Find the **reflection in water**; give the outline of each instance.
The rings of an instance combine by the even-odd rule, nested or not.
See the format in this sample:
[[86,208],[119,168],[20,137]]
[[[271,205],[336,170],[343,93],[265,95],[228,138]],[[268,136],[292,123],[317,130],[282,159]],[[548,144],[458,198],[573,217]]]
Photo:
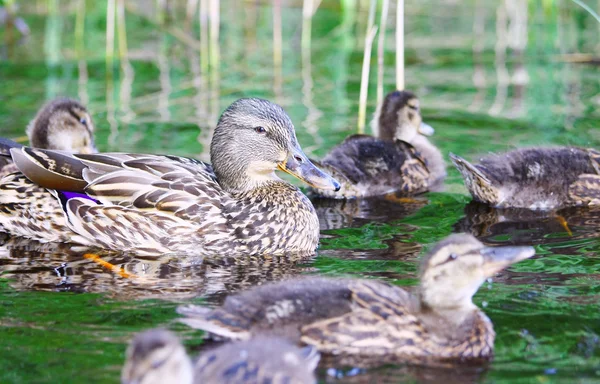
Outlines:
[[535,211],[523,209],[495,209],[486,204],[471,201],[465,208],[465,216],[455,226],[455,230],[471,233],[482,241],[489,244],[505,244],[524,245],[547,244],[591,238],[600,238],[600,233],[597,228],[600,224],[600,208],[568,208],[557,211]]
[[[436,368],[412,366],[393,366],[367,371],[362,369],[350,368],[344,370],[340,369],[329,369],[321,373],[325,383],[335,383],[339,382],[348,383],[372,383],[375,376],[377,384],[396,383],[415,383],[432,384],[436,383],[453,384],[467,384],[480,382],[485,378],[486,370],[484,367],[473,367],[460,365],[444,368]],[[337,364],[334,360],[330,361],[326,357],[319,366],[324,367]]]
[[0,248],[0,269],[3,277],[10,279],[10,284],[14,289],[22,290],[87,292],[106,293],[120,300],[158,298],[170,300],[178,300],[199,296],[205,296],[209,303],[220,303],[226,294],[270,281],[276,281],[294,276],[306,271],[308,267],[301,265],[305,260],[292,257],[256,257],[243,259],[227,257],[211,258],[195,258],[167,255],[160,257],[139,257],[117,253],[93,250],[67,244],[42,244],[28,239],[10,238]]
[[391,194],[385,197],[362,199],[333,199],[314,197],[311,199],[319,217],[320,227],[321,230],[328,230],[352,227],[360,227],[372,221],[382,222],[386,222],[403,219],[415,213],[421,208],[428,204],[427,198],[420,196],[411,199],[409,203],[396,200],[400,199]]

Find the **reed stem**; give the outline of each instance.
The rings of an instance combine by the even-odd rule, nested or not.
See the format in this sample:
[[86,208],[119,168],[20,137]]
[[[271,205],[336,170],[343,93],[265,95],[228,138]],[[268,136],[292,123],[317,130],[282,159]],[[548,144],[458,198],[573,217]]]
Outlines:
[[396,19],[396,90],[404,90],[405,87],[404,60],[404,0],[397,0]]
[[380,105],[383,99],[384,77],[384,73],[385,69],[384,65],[385,43],[385,35],[386,31],[387,17],[389,9],[389,0],[383,0],[381,13],[380,17],[380,21],[378,43],[378,58],[377,65],[378,63],[377,82],[377,105]]

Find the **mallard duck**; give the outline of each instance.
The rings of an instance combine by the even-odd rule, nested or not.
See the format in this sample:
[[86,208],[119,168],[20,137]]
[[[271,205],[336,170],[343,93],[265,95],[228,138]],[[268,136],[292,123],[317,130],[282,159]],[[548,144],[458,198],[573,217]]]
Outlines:
[[570,147],[557,147],[555,148],[532,148],[515,150],[502,154],[488,156],[481,159],[479,164],[474,165],[454,154],[450,154],[450,158],[463,177],[467,188],[475,200],[500,208],[525,208],[535,210],[551,210],[566,206],[600,205],[600,152],[595,150]]
[[299,348],[285,340],[271,337],[261,337],[248,341],[229,343],[202,353],[194,367],[177,337],[172,333],[162,329],[154,329],[138,334],[127,349],[127,359],[122,371],[121,382],[125,384],[147,384],[238,383],[282,383],[311,384],[316,382],[313,372],[319,362],[319,354],[314,347]]
[[400,191],[405,197],[425,192],[442,182],[446,174],[442,153],[425,137],[434,133],[433,129],[422,122],[418,97],[407,91],[395,91],[388,94],[377,110],[373,122],[373,131],[378,133],[378,137],[358,134],[349,137],[332,149],[318,165],[340,182],[342,188],[338,191],[324,190],[313,188],[313,193],[320,196],[332,198],[347,198],[377,196]]
[[[266,100],[249,98],[238,100],[224,111],[216,127],[210,149],[212,166],[193,159],[171,156],[113,153],[103,154],[71,154],[25,147],[9,149],[11,156],[20,171],[11,178],[4,178],[0,184],[0,228],[14,235],[45,241],[69,242],[146,255],[169,253],[204,255],[226,254],[255,254],[314,253],[320,236],[318,218],[310,201],[298,188],[278,178],[275,174],[277,167],[309,184],[325,189],[339,189],[339,183],[313,165],[303,152],[297,140],[292,122],[282,108]],[[0,146],[11,146],[3,140]]]
[[[26,132],[29,139],[30,146],[38,148],[58,150],[74,153],[97,153],[93,138],[94,126],[90,115],[86,108],[78,101],[66,98],[57,98],[44,105],[27,127]],[[9,157],[0,157],[0,178],[9,173],[19,171]]]
[[509,265],[532,256],[535,250],[531,247],[487,247],[469,234],[454,234],[441,241],[422,259],[418,292],[414,296],[401,288],[375,280],[350,280],[315,277],[303,278],[265,285],[227,298],[222,306],[212,310],[194,305],[178,307],[178,312],[185,316],[181,321],[194,328],[202,329],[218,337],[234,339],[247,339],[257,334],[271,334],[280,335],[317,347],[320,352],[338,355],[360,356],[366,359],[375,357],[383,361],[400,361],[426,363],[448,360],[486,360],[492,358],[495,335],[491,321],[472,301],[472,297],[485,280]]

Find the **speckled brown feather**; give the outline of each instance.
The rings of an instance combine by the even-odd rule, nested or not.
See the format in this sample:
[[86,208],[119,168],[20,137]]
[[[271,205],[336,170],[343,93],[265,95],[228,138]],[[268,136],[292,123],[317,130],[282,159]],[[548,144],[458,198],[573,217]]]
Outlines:
[[61,207],[56,197],[44,189],[32,183],[22,173],[11,173],[0,180],[0,231],[16,234],[24,237],[35,238],[41,242],[68,242],[72,234],[68,227]]
[[[134,251],[141,254],[176,253],[215,254],[223,251],[247,254],[276,254],[284,252],[312,253],[318,244],[318,219],[310,201],[295,187],[284,182],[272,182],[246,193],[234,196],[221,189],[210,166],[194,160],[173,156],[110,154],[69,156],[70,161],[79,161],[79,165],[70,163],[69,167],[56,166],[65,154],[26,148],[26,159],[35,159],[31,163],[32,168],[49,166],[51,172],[60,173],[65,168],[68,177],[76,180],[74,186],[85,184],[84,192],[104,203],[100,206],[88,199],[71,199],[65,207],[70,229],[57,236],[82,244],[124,251]],[[5,229],[11,233],[22,236],[33,237],[31,232],[12,227],[9,220],[4,220]],[[54,201],[53,212],[60,208],[59,201]],[[45,178],[37,180],[44,185]]]
[[385,141],[366,135],[354,135],[349,137],[341,144],[333,148],[320,164],[327,170],[341,183],[342,188],[339,192],[317,190],[317,194],[326,197],[338,198],[345,197],[364,197],[380,195],[397,191],[403,195],[408,196],[426,192],[428,188],[430,174],[427,168],[426,161],[411,145],[402,141],[391,142]]
[[555,209],[566,206],[581,205],[595,205],[599,203],[600,187],[597,177],[600,168],[598,164],[600,154],[596,150],[567,147],[539,148],[520,149],[497,155],[492,155],[481,159],[479,164],[473,165],[458,156],[451,154],[451,159],[463,176],[467,188],[476,200],[501,208]]
[[227,298],[223,306],[212,310],[191,306],[177,308],[178,312],[187,317],[180,320],[193,327],[206,330],[220,337],[245,339],[257,334],[275,334],[316,346],[321,351],[326,353],[371,356],[388,356],[405,360],[425,361],[423,359],[491,359],[495,333],[491,323],[480,310],[475,309],[465,322],[455,326],[443,321],[434,314],[421,310],[418,299],[402,289],[382,282],[363,280],[347,280],[316,278],[303,278],[265,285]]
[[302,342],[316,346],[322,353],[360,355],[372,357],[392,355],[405,361],[423,362],[425,360],[466,359],[488,359],[492,357],[495,334],[491,322],[479,309],[474,310],[473,315],[456,328],[446,322],[445,326],[451,329],[442,330],[431,326],[439,321],[434,314],[420,309],[417,299],[399,288],[369,281],[355,283],[352,287],[353,301],[358,307],[351,312],[338,317],[319,321],[302,327]]

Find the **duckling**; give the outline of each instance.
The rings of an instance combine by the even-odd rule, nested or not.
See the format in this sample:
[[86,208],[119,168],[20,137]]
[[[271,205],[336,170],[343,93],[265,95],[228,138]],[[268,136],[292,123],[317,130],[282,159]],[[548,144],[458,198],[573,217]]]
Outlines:
[[555,148],[536,148],[518,149],[502,154],[488,156],[481,159],[479,164],[474,165],[454,154],[449,154],[453,163],[463,176],[465,185],[475,200],[485,203],[497,208],[525,208],[533,210],[552,210],[567,206],[583,206],[600,204],[600,152],[595,150],[570,147],[557,147]]
[[410,91],[395,91],[388,94],[377,110],[372,125],[373,132],[378,133],[378,137],[357,134],[349,137],[332,149],[318,165],[328,172],[341,183],[341,189],[337,191],[327,191],[313,188],[312,192],[316,195],[331,198],[347,198],[377,196],[398,192],[406,196],[410,196],[425,192],[442,183],[446,174],[444,161],[440,151],[425,137],[434,133],[433,128],[423,123],[420,111],[419,99]]
[[164,329],[153,329],[137,334],[128,347],[126,354],[126,361],[121,374],[121,384],[180,384],[193,383],[194,372],[192,363],[183,346],[176,335]]
[[[38,148],[59,150],[74,153],[83,153],[88,154],[97,152],[93,138],[94,126],[90,115],[86,108],[78,101],[66,98],[57,98],[47,103],[40,109],[35,117],[28,125],[26,131],[29,140],[30,146]],[[9,157],[1,157],[0,162],[0,178],[10,173],[19,171]]]
[[69,242],[144,255],[154,255],[167,253],[205,255],[313,254],[319,241],[319,222],[314,208],[308,199],[299,189],[275,176],[276,168],[287,172],[307,183],[323,189],[339,189],[339,183],[310,162],[298,143],[291,120],[281,107],[263,99],[249,98],[236,101],[223,112],[215,130],[210,149],[212,166],[194,159],[171,156],[116,153],[100,154],[67,154],[55,151],[12,146],[6,140],[0,141],[0,154],[9,151],[20,172],[9,179],[5,178],[0,182],[0,229],[15,235],[43,241]]
[[495,335],[491,321],[472,301],[472,297],[484,281],[509,265],[530,257],[535,253],[533,247],[487,247],[469,234],[454,234],[439,242],[421,262],[420,281],[417,294],[411,294],[401,288],[380,281],[310,277],[261,286],[228,298],[222,306],[212,310],[197,306],[180,306],[177,311],[187,317],[179,320],[194,328],[202,329],[218,337],[234,339],[247,339],[257,334],[284,335],[293,340],[315,346],[322,353],[368,358],[375,358],[379,361],[392,361],[432,363],[454,360],[484,361],[492,358]]
[[313,372],[319,362],[319,353],[312,347],[298,348],[286,340],[272,337],[261,337],[248,341],[229,343],[202,353],[194,367],[177,337],[172,333],[162,329],[154,329],[138,334],[133,340],[127,351],[127,361],[122,369],[121,383],[151,384],[234,383],[286,383],[309,384],[316,383]]

